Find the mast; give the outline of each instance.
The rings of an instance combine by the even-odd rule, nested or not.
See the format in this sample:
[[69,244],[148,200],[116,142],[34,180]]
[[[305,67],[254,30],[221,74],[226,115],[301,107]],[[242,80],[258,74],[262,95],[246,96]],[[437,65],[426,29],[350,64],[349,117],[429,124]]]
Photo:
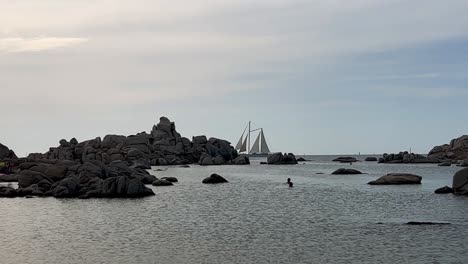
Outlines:
[[249,153],[250,147],[250,141],[251,127],[251,121],[249,121],[248,126],[248,146],[247,150]]

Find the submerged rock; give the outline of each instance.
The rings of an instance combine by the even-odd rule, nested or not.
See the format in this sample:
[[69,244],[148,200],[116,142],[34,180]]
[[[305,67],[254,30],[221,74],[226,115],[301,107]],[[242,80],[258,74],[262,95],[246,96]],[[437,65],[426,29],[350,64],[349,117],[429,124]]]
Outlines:
[[361,174],[363,173],[359,171],[354,169],[341,168],[336,170],[335,171],[331,173],[337,175],[348,175],[357,174]]
[[154,186],[172,186],[173,184],[172,182],[165,179],[159,179],[161,180],[156,180],[151,184]]
[[229,182],[226,179],[221,176],[217,174],[210,174],[212,175],[208,177],[203,180],[202,183],[207,184],[213,184]]
[[440,222],[427,222],[413,221],[409,221],[411,222],[407,222],[406,225],[450,225],[450,223]]
[[374,181],[369,182],[368,184],[373,185],[393,185],[414,184],[421,184],[422,177],[417,175],[405,173],[390,173],[388,174],[383,176]]

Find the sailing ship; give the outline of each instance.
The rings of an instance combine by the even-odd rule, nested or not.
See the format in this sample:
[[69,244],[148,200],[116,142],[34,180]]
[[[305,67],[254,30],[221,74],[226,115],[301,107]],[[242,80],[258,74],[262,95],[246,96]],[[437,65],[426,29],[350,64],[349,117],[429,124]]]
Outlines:
[[[250,156],[267,156],[270,152],[263,130],[263,128],[251,129],[251,121],[249,121],[241,136],[236,145],[235,149],[239,151],[239,153],[243,154],[247,154]],[[255,141],[252,147],[250,147],[251,133],[259,131]]]

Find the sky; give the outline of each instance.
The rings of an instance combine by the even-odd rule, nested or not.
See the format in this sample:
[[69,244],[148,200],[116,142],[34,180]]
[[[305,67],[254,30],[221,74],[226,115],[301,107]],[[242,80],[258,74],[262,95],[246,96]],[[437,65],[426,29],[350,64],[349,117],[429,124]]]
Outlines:
[[46,152],[50,146],[57,146],[60,139],[76,137],[80,141],[110,134],[128,135],[150,130],[162,115],[176,122],[177,130],[184,136],[204,135],[226,139],[235,144],[248,121],[256,128],[262,127],[272,150],[300,154],[343,154],[397,152],[411,148],[416,153],[427,153],[433,146],[448,143],[451,139],[468,133],[468,15],[468,2],[459,0],[255,0],[216,1],[212,0],[185,1],[137,0],[68,0],[14,1],[0,0],[0,88],[1,110],[0,142],[10,147],[20,156],[35,152]]

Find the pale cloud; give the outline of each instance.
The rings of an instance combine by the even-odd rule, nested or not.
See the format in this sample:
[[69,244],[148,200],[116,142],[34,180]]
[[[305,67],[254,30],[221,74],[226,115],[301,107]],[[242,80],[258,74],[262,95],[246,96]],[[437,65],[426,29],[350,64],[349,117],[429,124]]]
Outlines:
[[78,38],[56,37],[40,37],[32,38],[10,37],[0,38],[0,52],[9,52],[13,53],[24,52],[37,52],[60,48],[68,47],[86,42],[88,40],[85,38]]

